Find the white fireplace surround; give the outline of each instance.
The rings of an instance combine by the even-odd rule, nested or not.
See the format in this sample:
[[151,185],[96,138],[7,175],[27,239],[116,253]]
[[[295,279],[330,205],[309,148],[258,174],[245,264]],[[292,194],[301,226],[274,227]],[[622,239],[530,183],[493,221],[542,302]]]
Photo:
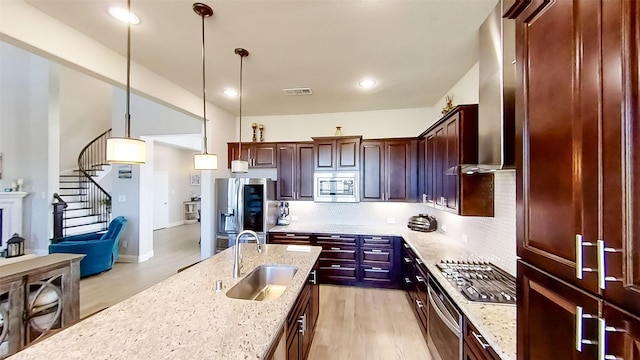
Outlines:
[[6,243],[15,232],[23,236],[23,198],[29,194],[26,192],[0,192],[0,209],[2,209],[2,245],[0,248],[6,248]]

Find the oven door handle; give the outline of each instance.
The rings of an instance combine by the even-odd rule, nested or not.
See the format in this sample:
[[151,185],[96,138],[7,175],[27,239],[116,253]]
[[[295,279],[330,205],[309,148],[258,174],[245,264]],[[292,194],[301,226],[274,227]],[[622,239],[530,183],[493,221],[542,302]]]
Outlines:
[[439,298],[436,300],[437,296],[434,293],[429,286],[428,290],[429,296],[429,301],[434,309],[438,316],[451,331],[460,339],[461,335],[460,326],[456,324],[450,317],[445,315],[445,314],[440,306],[444,306],[444,304],[441,305],[435,302],[440,302]]

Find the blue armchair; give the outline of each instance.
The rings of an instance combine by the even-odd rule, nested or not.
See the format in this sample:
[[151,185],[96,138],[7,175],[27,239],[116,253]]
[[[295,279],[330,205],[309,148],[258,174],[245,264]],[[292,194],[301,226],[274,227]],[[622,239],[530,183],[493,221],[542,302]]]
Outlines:
[[49,253],[66,253],[83,254],[87,255],[80,261],[80,276],[84,277],[100,273],[111,269],[118,257],[119,240],[127,221],[123,216],[119,216],[112,220],[106,233],[93,233],[69,236],[65,237],[62,241],[49,245]]

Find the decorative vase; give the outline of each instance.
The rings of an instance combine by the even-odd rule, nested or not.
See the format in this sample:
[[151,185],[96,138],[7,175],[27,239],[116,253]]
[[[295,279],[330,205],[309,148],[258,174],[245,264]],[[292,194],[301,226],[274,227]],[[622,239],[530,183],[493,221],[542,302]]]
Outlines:
[[344,135],[342,133],[341,127],[342,128],[341,126],[336,126],[336,130],[334,135],[336,136],[340,136]]
[[263,142],[264,140],[264,126],[263,124],[259,124],[258,129],[259,127],[260,135],[260,142]]
[[253,131],[252,138],[252,142],[256,142],[257,138],[256,135],[256,131],[257,125],[256,123],[252,123],[251,128],[252,126]]

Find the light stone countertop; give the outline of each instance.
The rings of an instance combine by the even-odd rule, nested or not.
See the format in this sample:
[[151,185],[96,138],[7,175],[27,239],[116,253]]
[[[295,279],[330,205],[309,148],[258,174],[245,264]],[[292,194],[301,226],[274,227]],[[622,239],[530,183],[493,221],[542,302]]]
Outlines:
[[358,235],[376,235],[401,236],[413,249],[422,260],[431,274],[438,282],[465,315],[478,330],[501,358],[505,360],[516,360],[516,306],[505,304],[489,304],[469,301],[442,275],[436,264],[441,260],[482,260],[468,251],[462,243],[452,240],[442,233],[436,232],[425,233],[412,231],[406,227],[385,225],[378,226],[317,224],[293,224],[287,226],[278,226],[268,230],[271,232],[320,234],[324,233]]
[[[293,265],[299,268],[292,281],[279,299],[263,302],[234,299],[225,296],[225,292],[241,279],[232,279],[234,252],[232,247],[121,302],[63,331],[10,357],[11,360],[31,359],[180,359],[263,359],[283,325],[321,251],[320,247],[310,247],[310,252],[288,252],[285,245],[267,245],[260,255],[253,244],[241,244],[243,277],[261,264]],[[223,292],[215,293],[215,280],[222,280]]]

